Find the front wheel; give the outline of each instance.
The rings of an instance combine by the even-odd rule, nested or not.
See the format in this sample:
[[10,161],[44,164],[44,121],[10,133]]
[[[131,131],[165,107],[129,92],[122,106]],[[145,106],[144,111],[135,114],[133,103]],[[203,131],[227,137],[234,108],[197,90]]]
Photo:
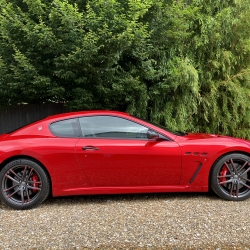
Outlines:
[[47,197],[49,193],[50,189],[50,183],[47,175],[41,166],[37,163],[28,159],[17,159],[9,163],[1,170],[0,175],[0,197],[3,202],[7,205],[15,209],[28,209],[38,205],[42,203]]
[[214,165],[211,172],[211,187],[214,192],[222,198],[227,200],[236,201],[244,200],[250,197],[250,159],[248,156],[241,154],[237,154],[233,154],[227,155],[218,160]]

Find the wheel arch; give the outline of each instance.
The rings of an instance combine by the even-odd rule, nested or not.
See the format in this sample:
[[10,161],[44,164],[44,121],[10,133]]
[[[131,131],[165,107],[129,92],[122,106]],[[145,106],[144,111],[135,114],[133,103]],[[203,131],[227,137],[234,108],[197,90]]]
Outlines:
[[21,159],[19,158],[26,159],[27,159],[35,162],[41,166],[46,173],[49,179],[50,185],[49,195],[53,194],[52,193],[52,180],[50,174],[47,169],[42,162],[33,157],[26,155],[14,155],[16,156],[12,156],[6,159],[2,162],[0,164],[0,172],[4,167],[5,165],[14,160]]

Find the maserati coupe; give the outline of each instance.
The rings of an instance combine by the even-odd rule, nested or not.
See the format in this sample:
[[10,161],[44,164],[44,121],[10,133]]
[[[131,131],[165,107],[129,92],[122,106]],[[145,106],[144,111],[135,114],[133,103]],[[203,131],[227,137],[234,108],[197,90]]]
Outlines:
[[40,205],[49,195],[56,196],[107,194],[117,194],[165,192],[206,192],[211,189],[224,200],[239,201],[247,199],[250,195],[250,142],[246,140],[212,134],[171,132],[167,129],[142,120],[125,113],[113,111],[82,111],[51,116],[8,133],[0,135],[0,197],[2,202],[15,209],[28,209]]

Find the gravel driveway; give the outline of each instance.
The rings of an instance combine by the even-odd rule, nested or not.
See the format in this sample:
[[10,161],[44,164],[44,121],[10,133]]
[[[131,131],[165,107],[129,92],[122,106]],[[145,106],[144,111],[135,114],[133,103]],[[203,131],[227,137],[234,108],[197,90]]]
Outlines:
[[250,199],[243,202],[232,202],[224,201],[210,194],[191,194],[166,194],[89,196],[54,198],[50,198],[39,207],[31,210],[23,211],[11,210],[0,202],[0,249],[91,249],[95,248],[104,249],[218,249],[250,249],[250,226],[249,221],[250,209]]

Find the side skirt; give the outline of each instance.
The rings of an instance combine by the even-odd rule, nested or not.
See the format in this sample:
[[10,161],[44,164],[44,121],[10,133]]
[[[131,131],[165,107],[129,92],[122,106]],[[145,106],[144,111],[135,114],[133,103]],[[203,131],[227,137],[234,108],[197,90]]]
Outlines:
[[184,185],[182,186],[144,186],[122,187],[89,187],[70,189],[65,189],[58,192],[53,192],[53,196],[59,196],[78,195],[82,195],[101,194],[123,194],[144,193],[154,193],[183,192],[207,192],[208,190],[208,186],[196,186],[192,187],[191,185]]

